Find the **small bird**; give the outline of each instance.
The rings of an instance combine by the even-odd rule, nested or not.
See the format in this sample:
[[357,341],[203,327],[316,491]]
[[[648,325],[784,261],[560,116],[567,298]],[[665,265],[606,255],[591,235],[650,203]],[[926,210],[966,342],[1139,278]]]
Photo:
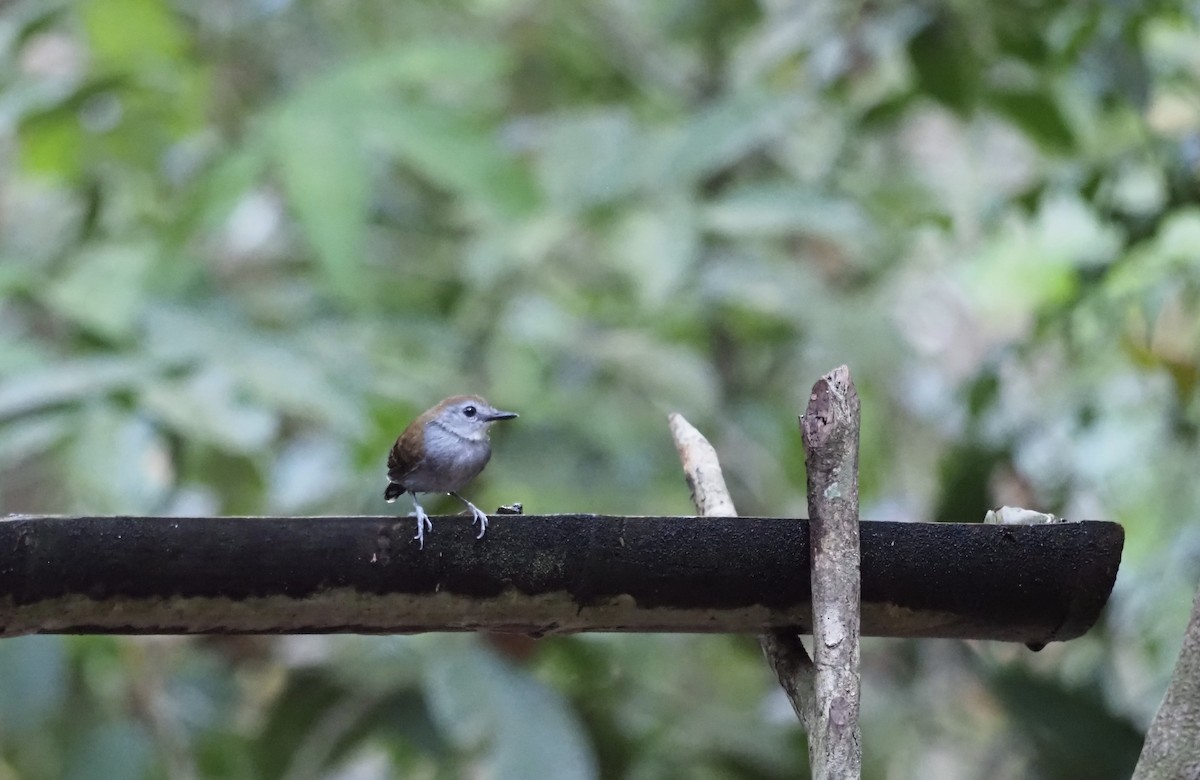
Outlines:
[[432,530],[432,523],[417,499],[417,493],[441,492],[451,495],[465,503],[480,526],[478,538],[483,538],[488,522],[488,516],[458,493],[483,470],[490,458],[489,428],[493,422],[516,418],[518,414],[498,410],[478,395],[460,395],[447,398],[423,413],[404,430],[391,449],[387,461],[389,482],[383,495],[389,504],[406,492],[412,494],[417,522],[417,533],[415,537],[422,550],[425,529]]

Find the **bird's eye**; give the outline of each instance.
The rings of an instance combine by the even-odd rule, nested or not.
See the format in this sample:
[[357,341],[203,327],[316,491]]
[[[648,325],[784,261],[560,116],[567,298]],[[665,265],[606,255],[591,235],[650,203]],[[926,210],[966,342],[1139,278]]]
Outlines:
[[475,406],[466,406],[463,410],[464,415],[469,418],[474,418],[477,414],[477,410]]

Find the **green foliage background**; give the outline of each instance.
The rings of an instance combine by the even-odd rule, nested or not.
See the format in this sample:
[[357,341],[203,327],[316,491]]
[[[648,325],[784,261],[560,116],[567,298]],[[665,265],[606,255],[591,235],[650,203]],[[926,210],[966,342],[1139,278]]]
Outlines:
[[[840,362],[851,365],[863,399],[862,510],[866,519],[969,521],[1002,502],[1124,523],[1129,537],[1118,585],[1102,623],[1086,637],[1033,654],[1019,647],[940,641],[868,641],[864,648],[864,747],[867,778],[1125,778],[1177,652],[1200,558],[1200,400],[1200,21],[1195,3],[790,2],[478,0],[471,2],[284,0],[15,0],[0,9],[0,511],[200,514],[381,513],[382,463],[389,442],[414,414],[450,392],[479,391],[523,416],[496,436],[497,457],[470,493],[483,506],[521,500],[529,512],[690,513],[664,415],[680,410],[714,440],[743,514],[804,515],[803,455],[794,420],[814,379]],[[750,637],[586,636],[529,641],[466,636],[208,639],[36,637],[0,641],[0,778],[783,778],[806,772],[805,740]]]

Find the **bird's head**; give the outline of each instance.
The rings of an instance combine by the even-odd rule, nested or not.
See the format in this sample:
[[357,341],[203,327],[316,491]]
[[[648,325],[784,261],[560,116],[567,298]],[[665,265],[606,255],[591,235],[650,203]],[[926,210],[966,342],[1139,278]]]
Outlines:
[[490,425],[494,422],[519,417],[516,413],[498,410],[481,397],[474,395],[463,395],[446,398],[432,410],[429,422],[443,427],[447,431],[463,438],[477,441],[486,439]]

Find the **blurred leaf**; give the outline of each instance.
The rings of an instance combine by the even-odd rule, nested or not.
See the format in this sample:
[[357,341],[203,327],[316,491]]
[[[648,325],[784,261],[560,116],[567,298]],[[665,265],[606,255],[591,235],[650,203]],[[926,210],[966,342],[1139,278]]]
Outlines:
[[20,157],[23,166],[28,172],[44,175],[56,175],[66,179],[74,179],[82,168],[86,146],[84,135],[74,111],[69,109],[60,108],[34,114],[23,119],[19,125]]
[[197,181],[193,199],[186,203],[186,210],[181,214],[180,227],[185,230],[201,228],[216,231],[224,227],[231,213],[238,203],[258,186],[265,166],[270,162],[271,156],[266,138],[256,136],[244,145],[222,156],[197,175]]
[[67,765],[63,780],[95,780],[99,778],[126,778],[133,780],[147,776],[151,767],[152,747],[149,736],[131,720],[118,718],[85,731],[77,743],[72,745],[67,757]]
[[[795,323],[826,293],[810,268],[794,263],[776,263],[756,254],[747,256],[740,254],[719,254],[706,264],[700,284],[700,292],[705,301],[744,308],[759,315],[785,323]],[[796,304],[802,301],[806,304],[802,307]]]
[[397,155],[406,163],[438,185],[469,199],[478,200],[497,215],[508,219],[526,217],[537,202],[537,195],[530,177],[514,158],[501,150],[497,130],[455,112],[430,104],[407,101],[395,107],[378,107],[371,115],[374,141]]
[[326,90],[304,95],[279,112],[272,128],[272,154],[279,167],[285,191],[331,285],[338,293],[353,298],[362,294],[362,262],[369,191],[369,175],[366,157],[358,142],[361,137],[356,115],[362,108],[348,96]]
[[685,183],[715,174],[784,134],[802,114],[803,101],[794,95],[776,94],[756,89],[745,89],[723,96],[692,116],[682,126],[658,133],[653,158],[645,161],[657,175],[647,178],[651,186],[660,186],[661,182]]
[[43,453],[71,433],[74,420],[70,414],[51,413],[36,415],[28,415],[0,425],[0,465],[10,467]]
[[1072,150],[1076,143],[1073,132],[1057,101],[1043,91],[1026,91],[1007,90],[989,92],[988,105],[998,113],[1011,121],[1046,150],[1064,154]]
[[632,280],[636,296],[647,306],[653,308],[667,303],[680,288],[697,260],[700,252],[700,237],[693,210],[685,203],[673,202],[658,209],[647,209],[631,212],[614,230],[611,248],[613,264],[625,270]]
[[165,62],[181,57],[185,50],[185,42],[172,11],[163,0],[92,0],[80,7],[81,15],[87,28],[92,55],[107,66],[135,71],[148,67],[162,67]]
[[178,15],[166,0],[91,0],[78,8],[86,33],[89,54],[94,58],[94,72],[102,78],[116,78],[114,85],[96,85],[94,99],[80,103],[80,120],[89,127],[89,135],[102,141],[102,158],[127,160],[149,169],[161,163],[160,157],[174,139],[203,123],[208,94],[207,74],[196,59],[189,57],[187,40]]
[[979,523],[983,521],[985,513],[995,505],[991,488],[999,469],[1011,461],[1011,453],[1006,449],[970,441],[965,441],[947,451],[939,465],[938,482],[941,494],[933,511],[933,521],[938,522],[967,523]]
[[[448,637],[439,652],[431,652],[425,657],[426,689],[434,719],[460,747],[472,752],[481,752],[492,774],[499,780],[540,777],[553,777],[565,780],[596,777],[595,762],[580,726],[572,711],[557,693],[532,677],[502,661],[466,637]],[[521,717],[510,716],[519,712]]]
[[232,376],[227,371],[210,367],[182,380],[164,380],[148,386],[142,390],[141,401],[146,411],[188,439],[209,443],[230,453],[249,453],[264,448],[277,432],[279,423],[277,415],[262,405],[250,403],[241,396]]
[[3,682],[3,694],[0,698],[0,734],[13,735],[40,731],[45,728],[45,721],[54,716],[65,701],[68,671],[62,638],[57,636],[24,636],[7,638],[0,643],[0,678]]
[[976,105],[981,88],[981,66],[978,55],[963,26],[951,17],[939,17],[932,20],[909,40],[908,55],[916,72],[918,89],[962,116],[966,116]]
[[1035,226],[1038,232],[1038,244],[1048,255],[1085,267],[1106,265],[1115,259],[1124,243],[1120,229],[1111,223],[1103,222],[1095,209],[1078,197],[1063,193],[1046,197],[1039,206]]
[[[290,673],[286,688],[274,702],[259,744],[256,778],[305,778],[326,776],[325,770],[373,741],[385,738],[393,755],[413,757],[419,750],[441,755],[445,746],[433,727],[424,703],[418,692],[407,686],[393,691],[389,683],[359,690],[344,688],[320,669],[306,669]],[[389,640],[371,637],[368,642],[383,643]]]
[[[74,475],[67,488],[94,513],[148,514],[154,512],[174,482],[175,475],[170,451],[164,438],[147,420],[116,410],[111,405],[93,404],[86,408],[78,423],[77,437],[73,443],[70,473]],[[96,453],[105,453],[104,459],[96,460]]]
[[47,367],[30,370],[22,374],[0,378],[0,420],[82,400],[130,388],[144,381],[162,369],[158,361],[144,357],[104,357],[76,358]]
[[1003,6],[996,6],[992,8],[995,35],[997,44],[1001,52],[1020,59],[1031,65],[1042,67],[1051,67],[1051,52],[1046,39],[1047,33],[1043,25],[1046,16],[1053,15],[1040,13],[1044,10],[1050,10],[1045,6],[1020,3],[1014,3]]
[[63,276],[47,290],[46,297],[48,303],[58,314],[103,337],[115,340],[124,339],[131,335],[142,305],[144,281],[156,257],[154,245],[144,243],[123,245],[109,244],[86,249],[79,254]]
[[[273,702],[256,744],[256,776],[265,780],[273,780],[283,777],[292,758],[308,738],[322,716],[346,696],[346,691],[317,670],[302,670],[289,673],[283,690]],[[312,767],[314,775],[321,767]]]
[[734,237],[763,237],[799,234],[826,239],[842,250],[856,257],[864,254],[876,227],[858,204],[850,200],[832,197],[822,192],[792,185],[761,184],[736,189],[712,202],[704,209],[704,222],[709,229],[723,235]]
[[594,108],[584,111],[569,112],[541,122],[541,153],[537,160],[538,175],[553,207],[588,208],[617,200],[628,195],[641,185],[646,176],[644,142],[633,119],[627,110]]
[[1078,288],[1079,272],[1069,259],[1051,254],[1036,235],[1032,235],[1023,227],[1015,227],[1009,232],[997,235],[986,247],[983,254],[960,268],[960,276],[978,317],[986,319],[990,326],[1012,333],[1019,333],[1031,323],[1034,313],[1043,307],[1060,304],[1070,299]]
[[1056,680],[1039,677],[1015,664],[986,673],[989,687],[1008,712],[1010,725],[1032,749],[1041,777],[1047,780],[1072,780],[1083,777],[1098,780],[1124,780],[1130,776],[1142,747],[1143,735],[1125,719],[1111,712],[1097,691],[1080,688],[1069,688]]
[[327,437],[310,436],[290,441],[276,457],[270,475],[268,502],[271,508],[283,514],[293,514],[307,507],[313,507],[347,484],[350,478],[350,466],[349,455],[340,443]]
[[[146,312],[146,352],[175,363],[189,361],[216,366],[236,379],[238,390],[247,394],[263,405],[285,413],[325,424],[352,438],[361,435],[365,424],[362,410],[356,405],[353,387],[355,377],[338,376],[339,364],[317,352],[320,342],[315,334],[302,342],[309,350],[297,351],[301,343],[285,334],[260,331],[243,319],[223,311],[162,306]],[[349,345],[339,342],[333,346],[344,355],[350,351]]]
[[1138,111],[1148,110],[1154,88],[1153,74],[1147,59],[1147,48],[1153,52],[1153,47],[1144,48],[1133,44],[1129,35],[1109,30],[1103,30],[1100,35],[1086,41],[1094,44],[1092,50],[1088,52],[1085,60],[1090,73],[1099,74],[1109,90],[1123,98]]
[[17,291],[26,289],[32,286],[35,281],[39,281],[36,274],[29,268],[22,266],[17,258],[7,258],[0,256],[0,300]]
[[460,37],[436,37],[424,35],[419,38],[368,55],[357,61],[351,61],[324,79],[319,88],[370,93],[404,84],[427,85],[441,90],[470,92],[489,87],[511,67],[511,54],[508,48],[487,39],[466,40]]
[[620,385],[626,388],[637,388],[637,392],[653,402],[664,404],[675,404],[698,411],[712,409],[716,402],[716,376],[712,366],[691,348],[665,343],[639,330],[621,329],[595,335],[581,352],[598,363],[604,369],[613,373]]

